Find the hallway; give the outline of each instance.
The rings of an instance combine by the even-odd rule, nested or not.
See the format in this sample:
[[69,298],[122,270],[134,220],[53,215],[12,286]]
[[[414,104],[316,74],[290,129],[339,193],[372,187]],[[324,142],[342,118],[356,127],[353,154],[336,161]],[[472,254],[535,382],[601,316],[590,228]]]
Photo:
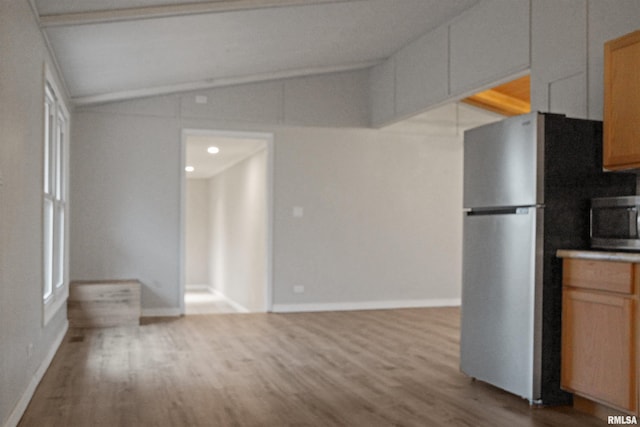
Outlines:
[[218,314],[239,313],[224,297],[206,290],[187,290],[185,293],[185,315],[191,315],[214,314]]

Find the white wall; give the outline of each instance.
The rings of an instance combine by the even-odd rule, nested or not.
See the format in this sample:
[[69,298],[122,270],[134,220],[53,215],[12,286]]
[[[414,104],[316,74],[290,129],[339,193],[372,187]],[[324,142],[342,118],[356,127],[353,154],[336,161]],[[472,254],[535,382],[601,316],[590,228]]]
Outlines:
[[[304,304],[383,304],[394,302],[418,306],[428,300],[456,300],[459,296],[461,173],[461,146],[459,142],[337,126],[362,126],[363,104],[359,95],[353,102],[341,95],[367,83],[367,73],[355,72],[309,79],[303,96],[314,101],[292,116],[286,107],[303,101],[290,99],[297,90],[286,90],[276,106],[266,102],[272,83],[202,92],[212,101],[205,106],[195,104],[193,93],[93,107],[76,112],[72,153],[72,194],[75,200],[72,233],[73,278],[138,277],[143,281],[143,307],[146,312],[171,311],[179,307],[178,235],[179,177],[180,170],[179,135],[182,128],[268,132],[274,133],[274,240],[273,303],[281,309],[305,308]],[[322,124],[335,123],[333,129],[297,126],[298,122]],[[258,112],[250,102],[250,90],[256,90],[256,101],[268,110]],[[291,216],[293,206],[303,206],[306,215],[299,219]],[[305,286],[305,293],[292,293],[295,285]],[[265,123],[267,115],[279,123]],[[116,174],[114,185],[106,178]]]
[[[275,208],[274,294],[275,310],[361,308],[373,307],[452,304],[460,297],[462,158],[461,138],[434,138],[371,130],[351,130],[291,128],[278,131],[276,135]],[[294,217],[294,207],[303,207],[303,217]],[[304,293],[294,293],[293,286],[304,286]]]
[[571,116],[601,120],[603,116],[603,84],[604,42],[640,28],[640,3],[636,0],[568,0],[560,2],[549,0],[532,0],[532,107],[544,111],[563,113]]
[[[275,132],[275,240],[274,302],[285,308],[293,305],[350,303],[384,300],[457,298],[459,290],[460,143],[357,129],[320,129],[295,126],[362,127],[369,125],[369,104],[374,124],[381,125],[463,95],[459,92],[531,67],[533,108],[599,119],[602,115],[602,43],[640,27],[640,3],[636,0],[485,0],[451,24],[458,27],[427,35],[371,72],[364,71],[208,90],[210,104],[196,105],[193,93],[87,108],[72,117],[71,178],[71,240],[72,279],[139,278],[144,282],[143,303],[147,313],[179,313],[179,268],[180,134],[182,127]],[[42,62],[52,63],[27,0],[0,2],[0,84],[0,371],[0,424],[14,424],[66,325],[66,310],[61,310],[46,327],[42,326],[41,210],[42,150]],[[473,55],[482,73],[468,74],[475,64],[463,60],[473,41],[489,37],[506,19],[513,19],[495,42],[486,45],[492,61]],[[447,58],[447,97],[441,94],[442,69],[424,74],[424,55]],[[395,189],[391,199],[383,198],[374,185]],[[304,218],[292,218],[291,208],[300,205],[306,209]],[[305,285],[304,294],[293,294],[292,285]],[[522,46],[522,35],[530,31],[529,46]],[[502,42],[518,41],[502,50]],[[527,51],[531,63],[521,61]],[[420,92],[433,87],[436,93]]]
[[143,314],[154,314],[153,309],[170,309],[159,314],[179,314],[179,254],[180,230],[178,226],[180,217],[181,136],[179,120],[158,117],[112,114],[80,113],[72,126],[70,188],[73,203],[71,209],[71,280],[139,279],[143,284],[142,296]]
[[[586,89],[588,95],[588,110],[589,118],[603,120],[603,99],[604,81],[603,77],[604,69],[604,42],[619,37],[627,33],[640,29],[640,3],[636,0],[588,0],[587,46],[588,66],[588,85]],[[585,90],[584,87],[579,87],[580,91]]]
[[587,0],[572,0],[559,2],[551,0],[535,0],[532,5],[532,31],[531,101],[533,109],[563,113],[576,117],[587,117],[587,93],[586,89],[587,73],[585,67],[587,63]]
[[[444,164],[455,164],[455,146],[436,140],[424,141],[425,147],[412,146],[410,137],[347,128],[369,125],[368,105],[375,126],[418,112],[531,68],[534,109],[597,117],[602,102],[597,93],[602,81],[600,50],[605,39],[631,30],[640,17],[639,3],[633,0],[607,1],[568,0],[560,5],[546,0],[484,0],[442,29],[427,34],[369,73],[362,71],[253,84],[197,92],[208,96],[209,104],[195,104],[196,92],[86,108],[77,113],[72,155],[73,206],[72,249],[74,279],[92,276],[138,276],[145,285],[142,304],[148,309],[172,309],[177,308],[179,272],[175,261],[178,236],[179,164],[178,139],[182,127],[275,132],[275,158],[274,303],[282,305],[388,300],[456,298],[455,292],[445,292],[438,283],[448,283],[457,288],[459,267],[445,262],[435,250],[418,267],[416,258],[388,253],[389,242],[407,241],[412,255],[416,248],[431,248],[432,238],[459,233],[458,210],[434,211],[430,204],[416,205],[424,211],[392,230],[384,227],[368,235],[362,224],[375,231],[391,213],[373,209],[382,201],[388,206],[404,206],[403,192],[395,188],[397,199],[380,200],[356,171],[367,171],[369,177],[376,177],[375,169],[391,154],[383,143],[393,143],[426,158],[443,160],[398,166],[388,173],[399,186],[410,185],[401,175],[412,169],[417,177],[428,176],[426,200],[443,197],[435,183],[455,182],[455,169],[437,169]],[[395,282],[394,293],[380,283],[390,278],[381,273],[376,284],[360,285],[374,277],[363,269],[363,254],[354,248],[366,246],[373,260],[380,262],[390,254],[389,271],[406,272],[411,276]],[[454,268],[443,281],[429,282],[424,295],[415,289],[426,266],[440,272],[439,267]],[[289,225],[292,206],[310,206],[310,216]],[[339,159],[326,157],[325,148],[353,159],[352,170]],[[430,223],[443,223],[441,228],[425,230],[424,219],[431,212],[438,212]],[[446,72],[429,68],[429,62],[447,59]],[[457,188],[452,188],[443,206],[456,206]],[[337,240],[324,241],[324,249],[313,239],[316,233],[323,240],[334,234]],[[433,176],[415,169],[424,164],[434,169]],[[292,294],[293,285],[305,285],[304,294]],[[307,181],[313,191],[297,188]],[[320,222],[311,221],[317,212],[322,213]],[[474,49],[479,39],[487,42]],[[407,222],[421,217],[420,224]],[[345,128],[329,130],[312,127]]]
[[266,311],[267,261],[267,150],[262,150],[212,178],[209,183],[210,223],[210,250],[211,280],[213,287],[228,299],[249,311]]
[[475,6],[441,27],[430,32],[403,48],[386,61],[372,69],[370,80],[372,125],[378,127],[418,113],[447,102],[458,100],[469,94],[509,79],[529,69],[531,76],[531,100],[532,110],[565,114],[572,117],[602,120],[603,102],[603,54],[604,42],[640,28],[640,2],[635,0],[483,0]]
[[[335,121],[344,125],[363,126],[367,115],[366,70],[218,89],[109,104],[77,110],[72,128],[71,153],[71,196],[75,201],[71,209],[71,276],[72,280],[88,280],[138,278],[143,284],[142,297],[143,315],[178,315],[181,300],[179,258],[180,226],[180,176],[182,172],[180,141],[182,129],[245,130],[268,130],[278,124],[264,124],[272,121],[281,124]],[[314,99],[312,106],[290,117],[288,105],[295,105],[299,86],[306,81],[315,90],[304,93]],[[195,94],[205,94],[210,101],[207,105],[195,103]],[[342,93],[350,93],[351,97],[345,98]]]
[[[219,123],[232,123],[244,126],[255,124],[306,126],[369,127],[369,105],[368,70],[350,71],[315,76],[248,84],[152,98],[151,102],[146,99],[135,100],[84,108],[80,111],[110,112],[121,114],[179,117],[197,120],[214,120]],[[196,103],[196,95],[205,95],[209,101],[205,104]]]
[[381,64],[373,68],[370,78],[371,98],[371,119],[373,126],[379,127],[416,114],[441,104],[456,100],[525,71],[530,67],[530,0],[483,0],[456,18],[405,46]]
[[62,308],[50,321],[47,326],[43,327],[42,302],[43,273],[42,264],[42,198],[44,113],[43,108],[44,97],[43,68],[46,61],[53,70],[53,67],[35,18],[27,0],[0,2],[0,227],[0,425],[16,425],[18,420],[67,327],[66,309]]
[[209,230],[210,216],[209,179],[187,179],[186,185],[185,210],[185,281],[187,288],[191,285],[211,287],[209,263],[210,256],[209,239],[210,234]]

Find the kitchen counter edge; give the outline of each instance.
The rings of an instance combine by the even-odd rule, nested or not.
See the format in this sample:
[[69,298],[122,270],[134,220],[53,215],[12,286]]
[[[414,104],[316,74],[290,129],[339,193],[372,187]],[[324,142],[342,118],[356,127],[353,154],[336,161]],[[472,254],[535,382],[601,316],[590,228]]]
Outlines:
[[623,262],[640,263],[640,253],[622,252],[601,251],[595,250],[573,250],[561,249],[556,251],[556,256],[560,258],[575,258],[579,259]]

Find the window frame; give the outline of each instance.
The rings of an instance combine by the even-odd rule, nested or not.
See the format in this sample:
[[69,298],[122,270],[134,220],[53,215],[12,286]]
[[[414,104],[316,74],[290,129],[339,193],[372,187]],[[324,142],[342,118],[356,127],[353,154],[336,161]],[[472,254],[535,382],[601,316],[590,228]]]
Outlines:
[[54,78],[46,63],[44,67],[43,97],[43,178],[41,182],[42,200],[42,298],[43,308],[43,325],[47,324],[66,302],[69,294],[68,277],[68,190],[69,172],[68,168],[69,146],[70,114]]

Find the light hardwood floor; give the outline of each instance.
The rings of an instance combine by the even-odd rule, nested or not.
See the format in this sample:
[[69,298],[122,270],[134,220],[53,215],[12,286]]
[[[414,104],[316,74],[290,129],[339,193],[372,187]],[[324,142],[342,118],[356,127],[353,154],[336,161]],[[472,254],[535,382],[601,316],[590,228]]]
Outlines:
[[20,427],[35,426],[266,426],[474,426],[551,426],[574,427],[603,426],[602,421],[578,413],[569,408],[531,408],[524,400],[463,376],[458,370],[459,310],[454,308],[290,314],[244,314],[189,316],[177,319],[152,319],[137,327],[70,331],[38,389],[21,422]]

